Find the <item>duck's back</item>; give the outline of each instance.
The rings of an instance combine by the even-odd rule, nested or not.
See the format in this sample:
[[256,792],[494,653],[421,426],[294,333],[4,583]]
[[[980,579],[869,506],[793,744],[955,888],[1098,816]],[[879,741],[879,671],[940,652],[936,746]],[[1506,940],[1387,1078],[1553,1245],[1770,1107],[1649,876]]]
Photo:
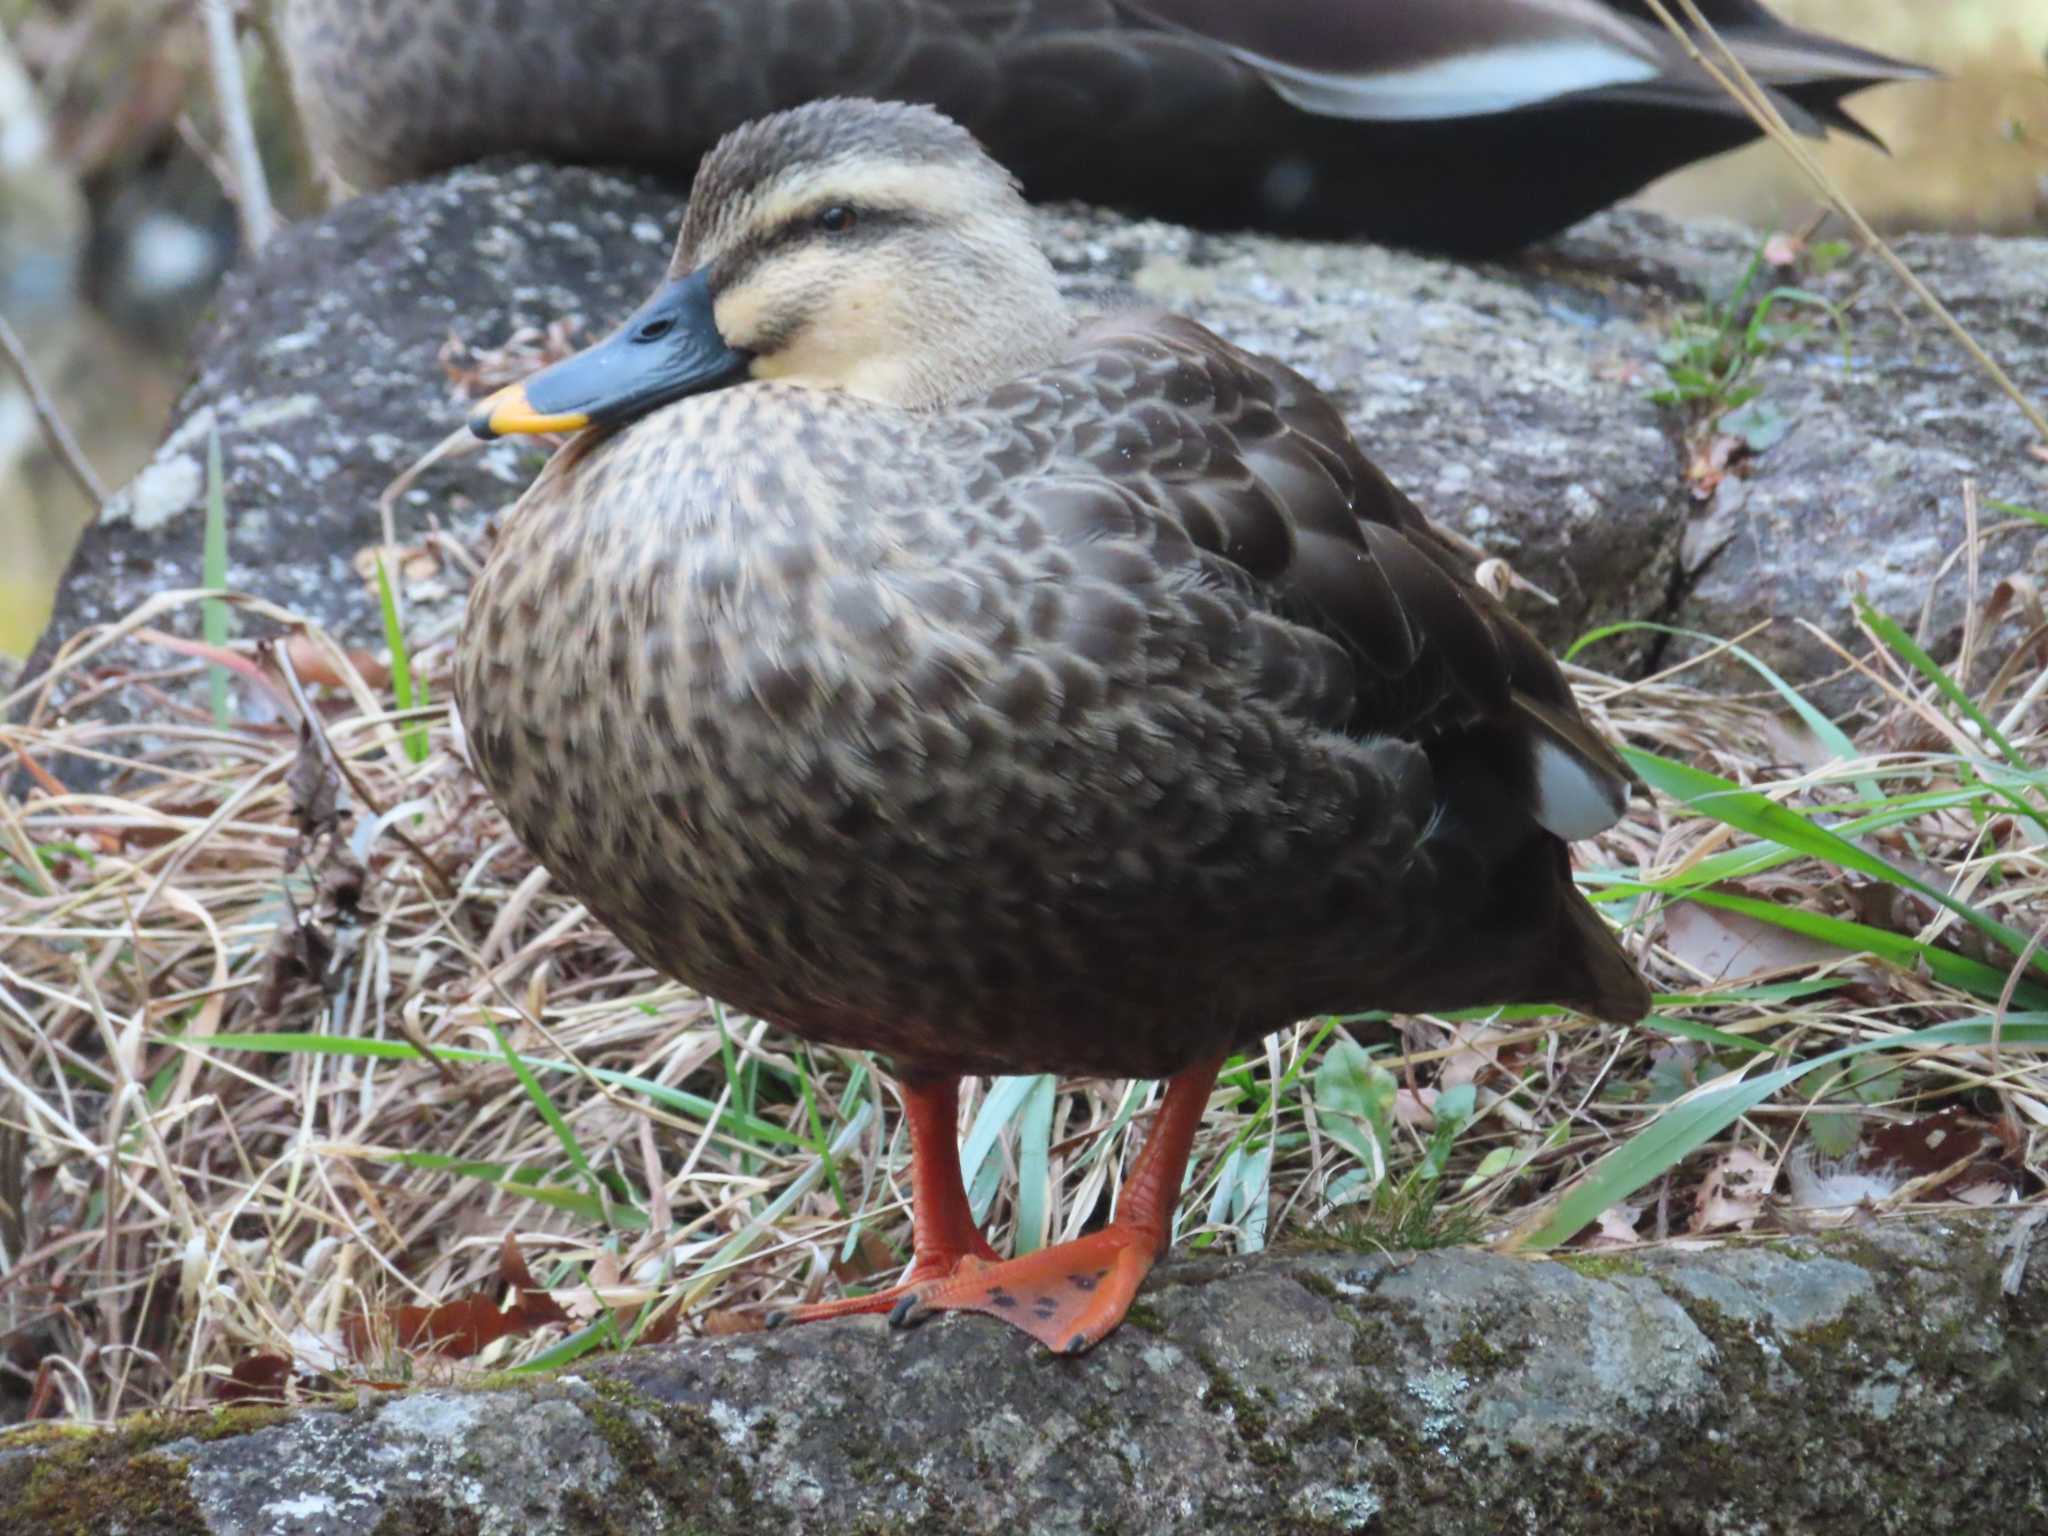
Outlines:
[[1124,26],[1111,0],[598,0],[568,9],[517,0],[288,0],[287,37],[298,91],[322,154],[356,186],[383,185],[495,154],[520,153],[568,161],[625,164],[686,177],[716,138],[740,123],[823,96],[927,101],[972,128],[1004,158],[1055,174],[1058,155],[1074,148],[1071,126],[1083,115],[1108,146],[1145,155],[1153,135],[1222,115],[1240,121],[1269,93],[1230,60],[1184,40]]
[[686,401],[559,456],[512,517],[473,600],[459,666],[459,700],[477,764],[528,845],[646,960],[802,1034],[888,1051],[912,1066],[1159,1076],[1313,1011],[1553,1000],[1628,1019],[1647,1004],[1640,980],[1571,883],[1559,836],[1613,818],[1627,789],[1623,772],[1584,729],[1556,668],[1360,454],[1331,406],[1298,376],[1235,351],[1186,321],[1130,316],[1084,330],[1067,359],[957,411],[918,414],[794,386],[749,385]]

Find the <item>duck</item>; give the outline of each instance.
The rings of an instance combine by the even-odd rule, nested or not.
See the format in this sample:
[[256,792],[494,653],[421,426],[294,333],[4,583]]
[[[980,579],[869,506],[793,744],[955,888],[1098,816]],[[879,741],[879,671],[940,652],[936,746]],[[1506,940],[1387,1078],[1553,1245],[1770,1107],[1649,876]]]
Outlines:
[[[469,423],[477,435],[568,434],[502,523],[470,596],[456,648],[454,690],[473,765],[524,846],[645,964],[804,1040],[887,1055],[901,1089],[912,1152],[913,1260],[898,1285],[782,1311],[776,1323],[881,1312],[901,1326],[950,1310],[998,1316],[1062,1354],[1087,1350],[1115,1327],[1165,1246],[1197,1127],[1227,1056],[1310,1015],[1544,1002],[1626,1024],[1650,1007],[1643,977],[1573,879],[1567,846],[1621,818],[1637,781],[1580,710],[1556,661],[1474,577],[1459,547],[1369,462],[1331,401],[1303,376],[1170,312],[1070,312],[1016,182],[960,125],[923,105],[829,98],[762,118],[720,139],[698,169],[666,280],[613,334],[481,401]],[[1166,1089],[1107,1226],[1079,1239],[1006,1260],[977,1231],[960,1181],[959,1081],[996,1073],[1165,1079]]]
[[[1080,199],[1198,226],[1365,238],[1458,256],[1499,255],[1551,235],[1689,162],[1747,143],[1758,130],[1640,0],[1041,0],[606,0],[567,9],[514,0],[287,0],[281,29],[296,95],[321,160],[349,185],[375,188],[500,154],[648,169],[683,181],[720,133],[821,94],[886,97],[931,103],[976,133],[1037,199]],[[1800,132],[1868,135],[1840,105],[1856,89],[1930,72],[1784,23],[1756,0],[1701,0],[1701,10]]]

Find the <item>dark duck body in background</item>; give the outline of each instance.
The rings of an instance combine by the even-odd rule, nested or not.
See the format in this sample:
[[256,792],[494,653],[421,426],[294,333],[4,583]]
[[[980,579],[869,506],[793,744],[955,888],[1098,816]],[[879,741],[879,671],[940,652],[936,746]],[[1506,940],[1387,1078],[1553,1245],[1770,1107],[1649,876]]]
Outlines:
[[[1115,1325],[1164,1242],[1193,1134],[1223,1056],[1304,1015],[1543,1001],[1626,1022],[1647,1010],[1645,985],[1571,878],[1565,846],[1621,816],[1631,776],[1581,716],[1557,666],[1354,443],[1336,409],[1305,378],[1166,313],[1070,316],[1011,181],[959,127],[925,108],[834,99],[743,127],[704,160],[666,284],[610,338],[486,402],[478,431],[578,430],[509,515],[471,599],[456,662],[458,701],[475,764],[527,846],[647,963],[806,1038],[890,1053],[902,1078],[913,1131],[916,1264],[896,1291],[796,1313],[967,1308],[1004,1315],[1062,1351],[1086,1348]],[[999,1264],[967,1216],[955,1150],[956,1079],[967,1072],[1172,1077],[1163,1109],[1106,1228],[1079,1241]]]
[[[718,136],[750,118],[830,94],[928,101],[971,128],[1036,198],[1081,198],[1209,227],[1245,226],[1350,235],[1458,253],[1504,252],[1554,232],[1682,165],[1751,140],[1756,130],[1639,0],[744,0],[586,0],[573,8],[521,0],[288,0],[284,28],[298,95],[323,158],[356,186],[384,185],[498,153],[641,167],[685,178]],[[1857,88],[1926,71],[1783,24],[1754,0],[1703,0],[1701,9],[1802,131],[1860,130],[1838,104]]]

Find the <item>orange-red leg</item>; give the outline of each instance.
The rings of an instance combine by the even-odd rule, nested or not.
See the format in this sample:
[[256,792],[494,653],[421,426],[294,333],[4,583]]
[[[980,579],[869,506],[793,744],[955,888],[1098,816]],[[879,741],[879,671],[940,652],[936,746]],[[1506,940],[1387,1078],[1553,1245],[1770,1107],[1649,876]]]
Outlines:
[[1170,1244],[1172,1219],[1191,1147],[1223,1059],[1219,1057],[1173,1076],[1152,1129],[1125,1181],[1113,1221],[1090,1235],[1003,1263],[963,1265],[948,1277],[908,1286],[891,1315],[892,1323],[907,1327],[943,1310],[973,1310],[1009,1321],[1060,1354],[1079,1354],[1101,1340],[1122,1321],[1144,1277]]
[[913,1264],[902,1284],[871,1294],[796,1307],[768,1314],[765,1325],[775,1327],[851,1315],[892,1311],[913,1286],[942,1280],[965,1269],[1000,1262],[974,1222],[963,1185],[958,1156],[958,1079],[948,1077],[901,1082],[912,1151]]

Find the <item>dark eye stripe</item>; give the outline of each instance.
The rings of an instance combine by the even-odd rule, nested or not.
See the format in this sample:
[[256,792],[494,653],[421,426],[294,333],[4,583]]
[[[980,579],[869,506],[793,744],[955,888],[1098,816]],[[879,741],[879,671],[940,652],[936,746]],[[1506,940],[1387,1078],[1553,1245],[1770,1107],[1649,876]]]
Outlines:
[[772,254],[812,241],[828,241],[837,248],[849,248],[882,239],[908,228],[930,227],[935,221],[928,215],[904,208],[867,204],[846,204],[857,214],[853,229],[831,234],[819,228],[818,217],[828,207],[842,205],[828,198],[791,215],[772,228],[753,233],[719,258],[714,268],[712,286],[719,291],[745,279],[762,260]]

